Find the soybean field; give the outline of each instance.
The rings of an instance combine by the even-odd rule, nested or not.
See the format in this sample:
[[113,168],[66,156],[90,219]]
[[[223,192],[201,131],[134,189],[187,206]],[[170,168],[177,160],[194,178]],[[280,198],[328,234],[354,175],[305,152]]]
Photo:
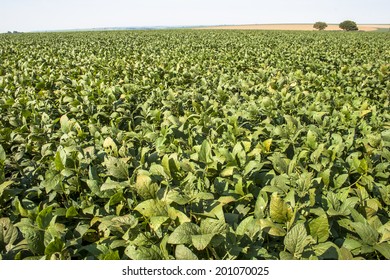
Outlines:
[[0,34],[0,259],[149,260],[198,260],[355,259],[390,259],[390,33],[284,31],[184,30],[114,31]]

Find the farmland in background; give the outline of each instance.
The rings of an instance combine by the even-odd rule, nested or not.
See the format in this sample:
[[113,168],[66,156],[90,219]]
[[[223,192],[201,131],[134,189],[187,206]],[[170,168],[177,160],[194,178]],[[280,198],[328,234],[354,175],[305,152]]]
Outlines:
[[[210,29],[217,30],[215,29],[232,30],[284,30],[307,31],[311,31],[315,30],[312,24],[251,24],[247,25],[224,25],[216,26],[198,27],[198,29]],[[360,31],[389,31],[390,25],[388,24],[359,24],[358,27]],[[341,31],[338,24],[330,24],[324,29],[327,31]]]
[[340,32],[171,30],[21,34],[0,34],[0,259],[342,259],[390,259],[390,33],[352,33]]

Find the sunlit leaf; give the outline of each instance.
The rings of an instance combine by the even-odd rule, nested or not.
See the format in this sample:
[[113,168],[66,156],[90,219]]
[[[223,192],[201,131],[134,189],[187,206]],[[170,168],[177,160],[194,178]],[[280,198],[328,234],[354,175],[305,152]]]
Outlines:
[[168,241],[169,244],[191,244],[192,242],[192,235],[196,235],[200,233],[200,228],[196,225],[190,222],[186,222],[178,226],[170,235]]

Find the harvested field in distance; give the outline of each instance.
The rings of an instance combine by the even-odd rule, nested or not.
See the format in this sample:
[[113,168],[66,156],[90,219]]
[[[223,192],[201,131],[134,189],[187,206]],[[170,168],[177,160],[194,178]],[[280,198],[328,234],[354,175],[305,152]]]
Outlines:
[[[313,24],[254,24],[250,25],[234,25],[214,26],[198,28],[196,29],[216,29],[249,30],[296,30],[303,31],[316,30],[313,28]],[[375,31],[379,29],[383,29],[388,28],[390,29],[390,24],[365,25],[358,25],[359,30],[364,31]],[[328,27],[324,30],[331,31],[342,30],[338,26],[338,24],[328,24]]]

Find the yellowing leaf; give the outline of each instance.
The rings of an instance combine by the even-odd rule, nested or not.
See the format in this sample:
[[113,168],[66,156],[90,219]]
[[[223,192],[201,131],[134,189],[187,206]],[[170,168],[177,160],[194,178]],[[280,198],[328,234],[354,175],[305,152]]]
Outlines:
[[168,215],[170,218],[170,219],[174,221],[174,220],[178,219],[179,223],[179,224],[188,223],[186,222],[191,222],[191,219],[182,212],[172,207],[169,207],[168,210]]
[[279,223],[284,223],[288,221],[289,219],[289,215],[288,217],[289,212],[292,212],[291,207],[286,203],[283,200],[278,194],[279,193],[274,193],[271,195],[270,206],[270,216],[273,221]]
[[362,118],[366,115],[372,112],[370,111],[372,110],[362,110],[360,113],[360,117]]
[[270,152],[271,150],[272,140],[273,142],[272,138],[270,139],[268,139],[263,142],[263,145],[266,151],[266,152]]
[[266,232],[270,235],[275,236],[279,236],[279,237],[287,235],[285,229],[280,226],[281,225],[276,224],[269,220],[265,219],[260,219],[259,222],[261,229]]
[[234,169],[237,167],[233,166],[229,166],[227,167],[223,170],[221,171],[220,176],[223,177],[228,177],[233,175],[234,171]]
[[315,218],[309,224],[310,231],[310,235],[315,239],[316,239],[318,243],[324,242],[328,240],[329,236],[329,228],[330,228],[328,220],[326,216],[326,215]]
[[4,149],[2,145],[0,143],[0,163],[4,162],[6,159],[6,154]]
[[237,200],[232,196],[222,196],[217,200],[223,205],[224,205],[228,204],[232,202],[234,202]]
[[153,199],[149,199],[138,204],[134,209],[134,210],[139,212],[144,216],[148,217],[157,216],[167,216],[168,214],[168,210],[167,205],[163,202],[159,200]]
[[15,182],[13,181],[6,181],[1,184],[0,185],[0,197],[1,197],[5,189],[7,188]]
[[108,174],[116,178],[121,179],[127,179],[129,176],[128,170],[128,166],[123,160],[113,157],[109,157],[109,158],[105,160],[105,163],[107,168]]
[[150,218],[150,222],[149,224],[151,228],[155,231],[157,231],[161,226],[161,225],[169,219],[169,217],[165,216],[153,216]]
[[154,198],[157,191],[158,187],[155,183],[152,183],[152,180],[149,175],[141,173],[139,173],[136,179],[135,188],[137,192],[142,198],[147,199]]
[[103,143],[103,147],[108,154],[116,156],[118,155],[118,148],[116,144],[111,137],[107,137],[104,141]]
[[18,234],[17,228],[12,224],[10,219],[8,218],[0,218],[0,243],[2,246],[5,245],[6,249],[10,250],[14,242],[17,240]]
[[70,132],[71,128],[71,124],[73,124],[69,121],[69,117],[68,119],[67,115],[62,115],[64,116],[61,116],[60,120],[61,130],[65,133],[66,133]]

